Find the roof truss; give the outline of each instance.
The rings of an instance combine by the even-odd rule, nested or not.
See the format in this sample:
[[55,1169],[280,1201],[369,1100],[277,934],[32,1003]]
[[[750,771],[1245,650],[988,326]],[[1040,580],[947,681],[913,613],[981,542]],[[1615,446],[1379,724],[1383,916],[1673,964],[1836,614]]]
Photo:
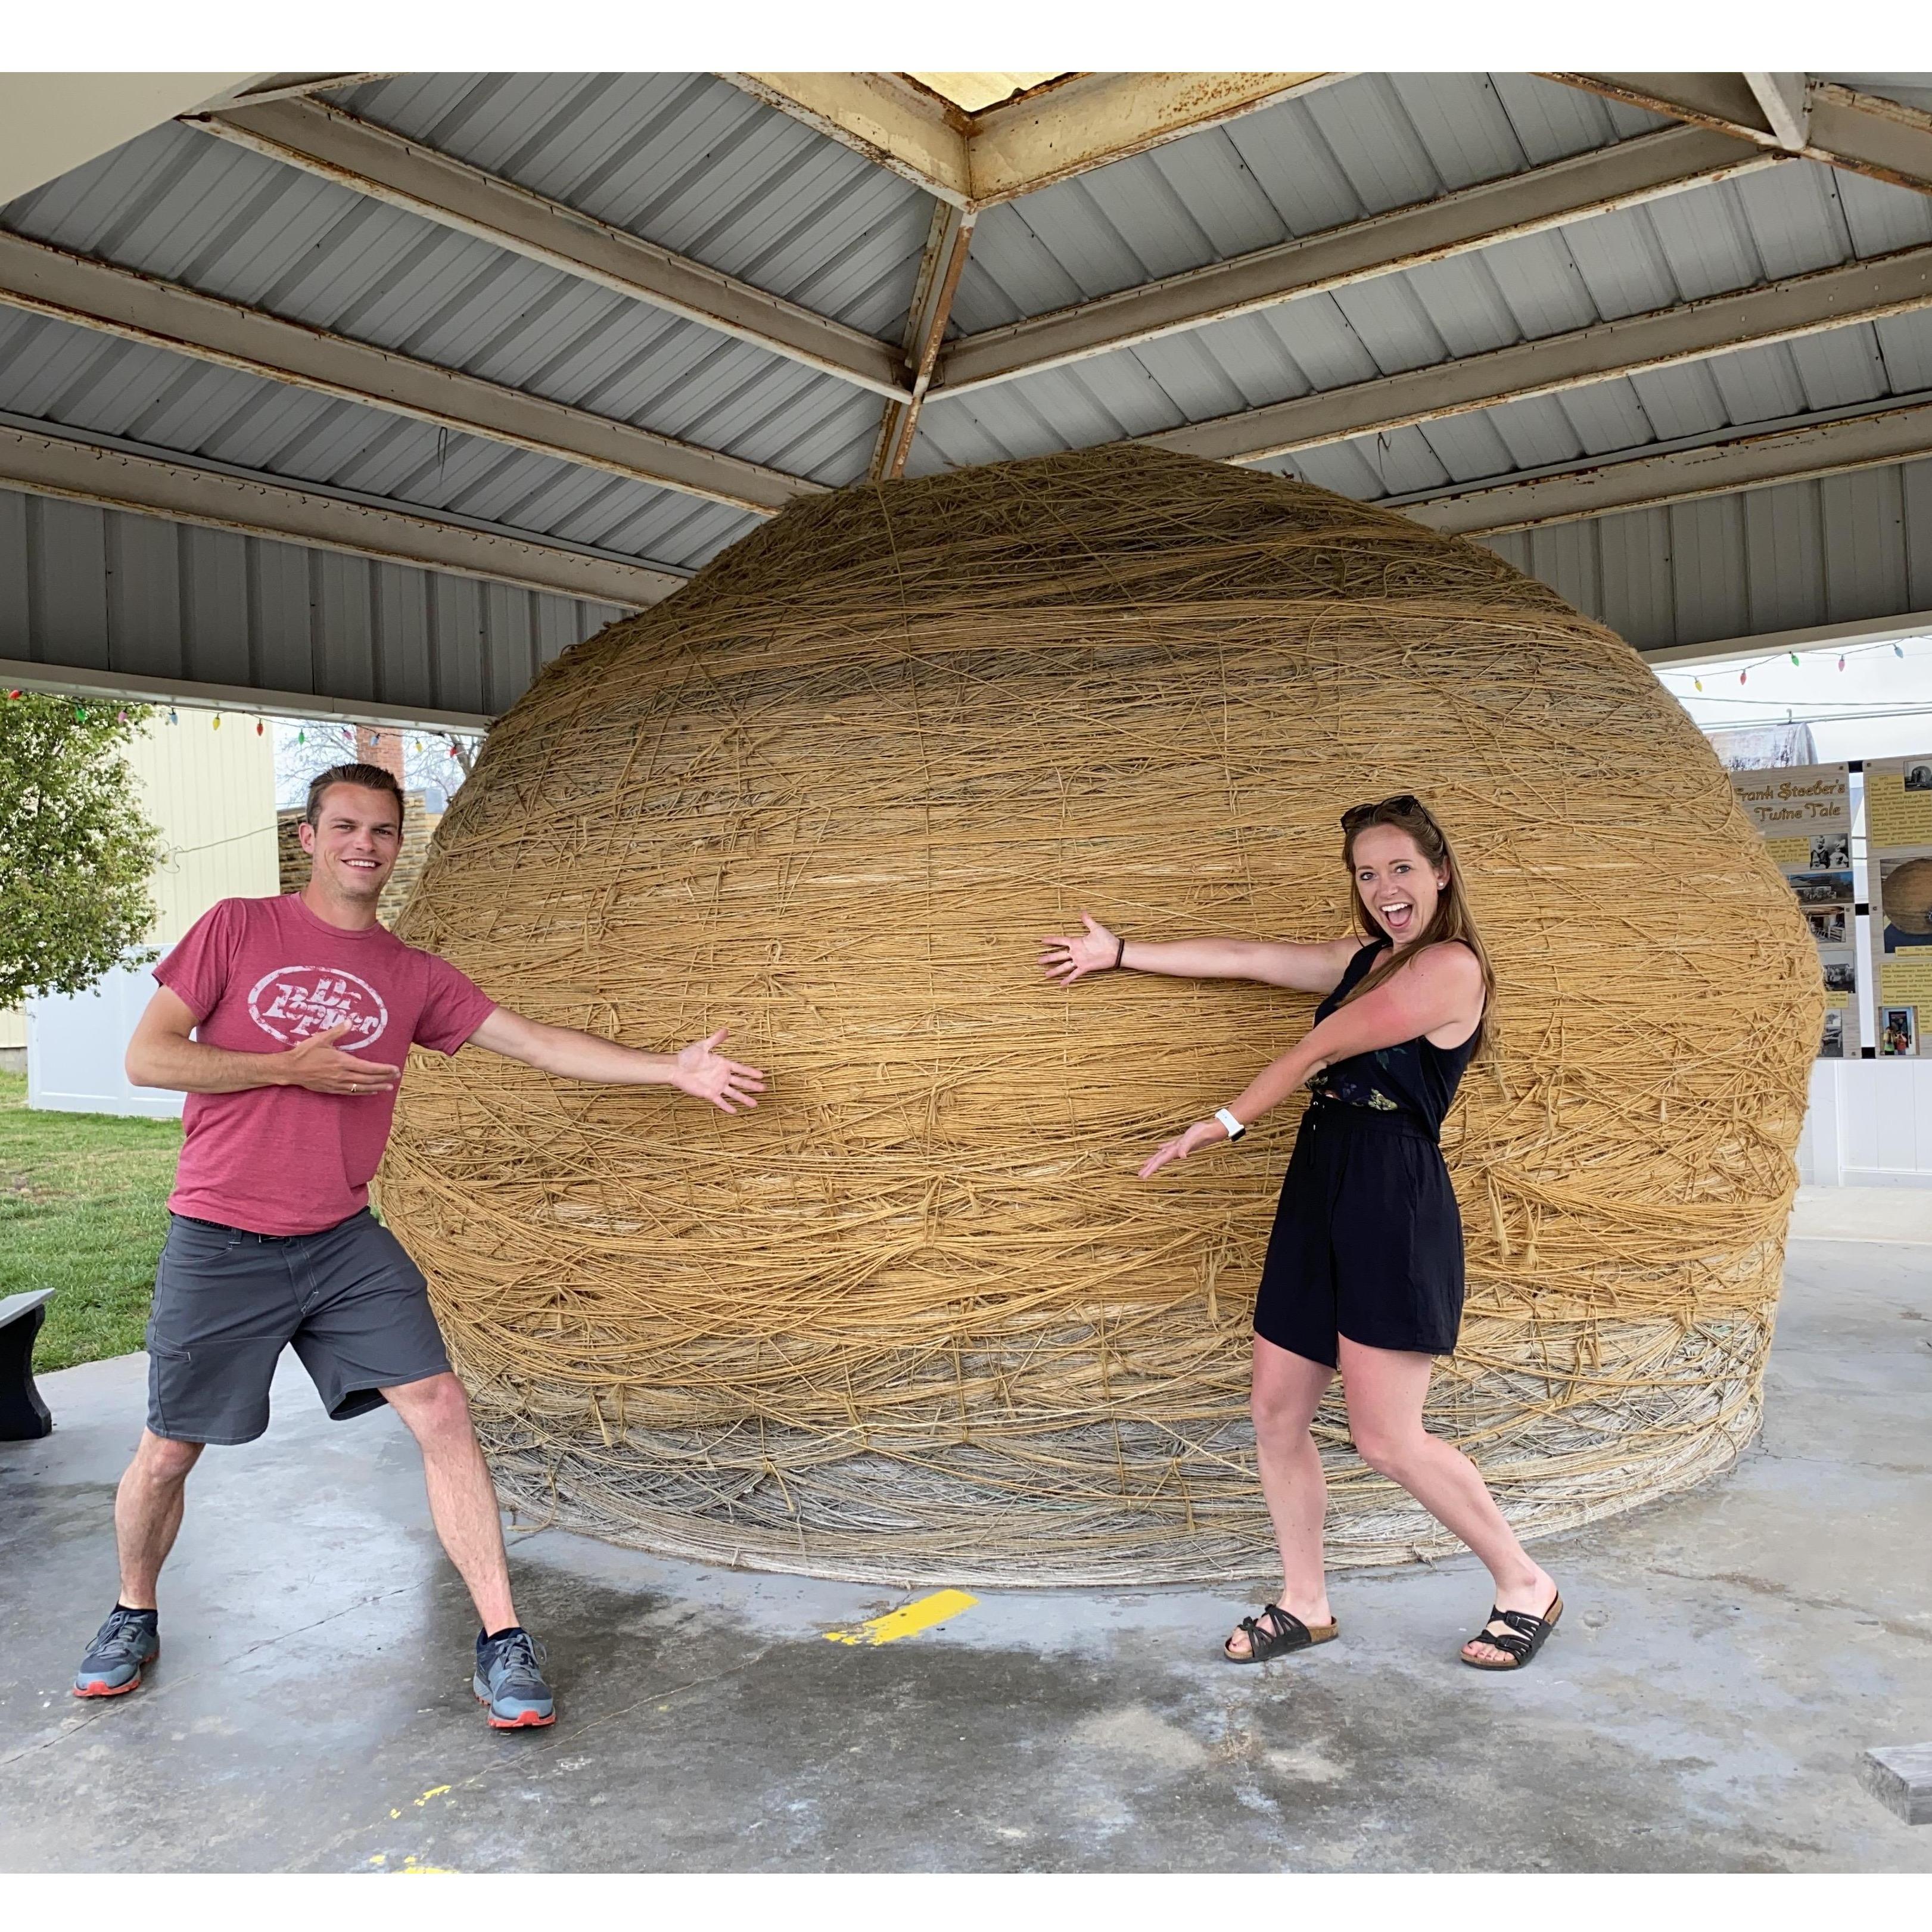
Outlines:
[[1922,192],[1932,192],[1932,116],[1901,104],[1801,74],[1552,74],[1544,76],[1672,118],[1694,122],[1810,159]]
[[548,456],[764,514],[824,486],[512,388],[434,364],[0,231],[0,304]]
[[1390,505],[1418,521],[1449,533],[1484,535],[1658,506],[1932,456],[1932,399],[1921,398],[1795,424],[1706,439],[1668,450],[1637,452],[1618,459],[1574,465],[1488,484],[1400,500]]
[[976,217],[972,212],[935,199],[932,224],[915,285],[904,338],[907,372],[911,386],[909,398],[886,404],[869,474],[873,481],[902,476],[915,437],[919,416],[936,367],[946,324],[967,259]]
[[1780,157],[1731,135],[1692,128],[1667,130],[1507,176],[1142,286],[956,340],[943,353],[935,393],[950,396],[1471,251],[1775,164]]
[[1216,418],[1144,438],[1154,446],[1226,461],[1252,461],[1700,359],[1932,307],[1932,245],[1598,324]]
[[665,597],[684,580],[680,574],[604,553],[467,520],[338,491],[104,437],[14,418],[0,420],[0,486],[367,557],[637,608]]
[[721,76],[961,208],[980,211],[1342,78],[1338,73],[1309,72],[1243,74],[1076,74],[970,115],[902,74],[727,74]]
[[[310,90],[366,76],[254,76],[195,118],[211,134],[871,391],[886,402],[872,476],[902,474],[924,404],[1802,157],[1932,192],[1932,116],[1798,74],[1549,76],[1676,118],[1685,124],[945,345],[943,338],[978,211],[1342,77],[1315,74],[1073,75],[970,115],[902,75],[728,75],[724,77],[924,187],[936,208],[902,343],[877,339],[308,97]],[[818,484],[688,443],[14,236],[0,235],[0,303],[749,511],[766,514]],[[1654,311],[1188,426],[1148,440],[1223,460],[1247,461],[1932,305],[1932,248]],[[0,484],[638,607],[675,586],[675,574],[567,544],[55,429],[0,424]],[[1932,454],[1932,404],[1915,401],[1443,492],[1400,506],[1438,528],[1486,533]]]
[[288,99],[201,117],[192,122],[213,135],[420,216],[893,399],[907,392],[896,355],[878,339],[342,111],[310,99]]

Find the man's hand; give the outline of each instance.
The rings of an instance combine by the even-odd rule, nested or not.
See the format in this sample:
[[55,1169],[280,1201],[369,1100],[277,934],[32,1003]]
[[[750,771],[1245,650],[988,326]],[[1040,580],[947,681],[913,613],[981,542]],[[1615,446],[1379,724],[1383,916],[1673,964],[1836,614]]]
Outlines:
[[1085,932],[1077,936],[1042,936],[1040,962],[1048,976],[1069,987],[1089,973],[1113,969],[1120,952],[1117,936],[1084,913],[1080,915]]
[[673,1083],[680,1091],[712,1103],[728,1114],[734,1114],[739,1108],[754,1108],[758,1103],[754,1096],[764,1090],[764,1079],[760,1070],[720,1056],[715,1049],[728,1036],[728,1027],[684,1047],[674,1058]]
[[342,1095],[374,1095],[391,1092],[400,1081],[402,1069],[390,1064],[368,1061],[338,1048],[334,1043],[351,1029],[345,1024],[315,1034],[273,1058],[276,1064],[279,1084],[299,1086],[314,1092]]
[[1138,1171],[1138,1178],[1146,1180],[1166,1165],[1184,1159],[1200,1148],[1227,1139],[1227,1130],[1217,1119],[1210,1119],[1196,1123],[1178,1136],[1164,1143]]

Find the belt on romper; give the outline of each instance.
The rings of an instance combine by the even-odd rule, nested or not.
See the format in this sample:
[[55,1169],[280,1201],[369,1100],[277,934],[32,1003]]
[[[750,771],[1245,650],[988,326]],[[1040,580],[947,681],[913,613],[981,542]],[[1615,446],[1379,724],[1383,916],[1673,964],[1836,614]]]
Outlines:
[[1318,1088],[1311,1090],[1312,1096],[1304,1119],[1318,1121],[1323,1118],[1375,1121],[1418,1134],[1439,1146],[1439,1138],[1424,1119],[1405,1106],[1377,1108],[1366,1102],[1349,1099],[1332,1090]]

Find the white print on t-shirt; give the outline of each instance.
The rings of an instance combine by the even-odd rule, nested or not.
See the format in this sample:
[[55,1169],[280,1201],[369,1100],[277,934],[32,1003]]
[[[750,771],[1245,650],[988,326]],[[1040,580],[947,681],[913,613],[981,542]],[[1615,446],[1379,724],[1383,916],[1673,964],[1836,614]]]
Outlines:
[[291,965],[270,972],[250,991],[249,1013],[257,1025],[277,1040],[287,1046],[345,1024],[352,1030],[335,1043],[344,1051],[355,1051],[374,1043],[383,1033],[388,1019],[386,1006],[375,989],[359,977],[338,969]]

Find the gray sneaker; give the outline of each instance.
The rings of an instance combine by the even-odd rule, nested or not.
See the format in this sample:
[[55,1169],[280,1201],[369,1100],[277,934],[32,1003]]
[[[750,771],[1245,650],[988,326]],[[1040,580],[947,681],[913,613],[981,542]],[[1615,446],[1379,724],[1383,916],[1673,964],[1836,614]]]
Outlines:
[[97,1633],[76,1675],[71,1694],[76,1697],[114,1696],[131,1692],[141,1683],[144,1666],[158,1657],[160,1648],[157,1625],[153,1619],[116,1606]]
[[528,1633],[518,1628],[493,1640],[479,1635],[472,1689],[478,1700],[487,1705],[488,1725],[498,1729],[548,1726],[555,1721],[553,1694],[541,1674],[539,1648]]

